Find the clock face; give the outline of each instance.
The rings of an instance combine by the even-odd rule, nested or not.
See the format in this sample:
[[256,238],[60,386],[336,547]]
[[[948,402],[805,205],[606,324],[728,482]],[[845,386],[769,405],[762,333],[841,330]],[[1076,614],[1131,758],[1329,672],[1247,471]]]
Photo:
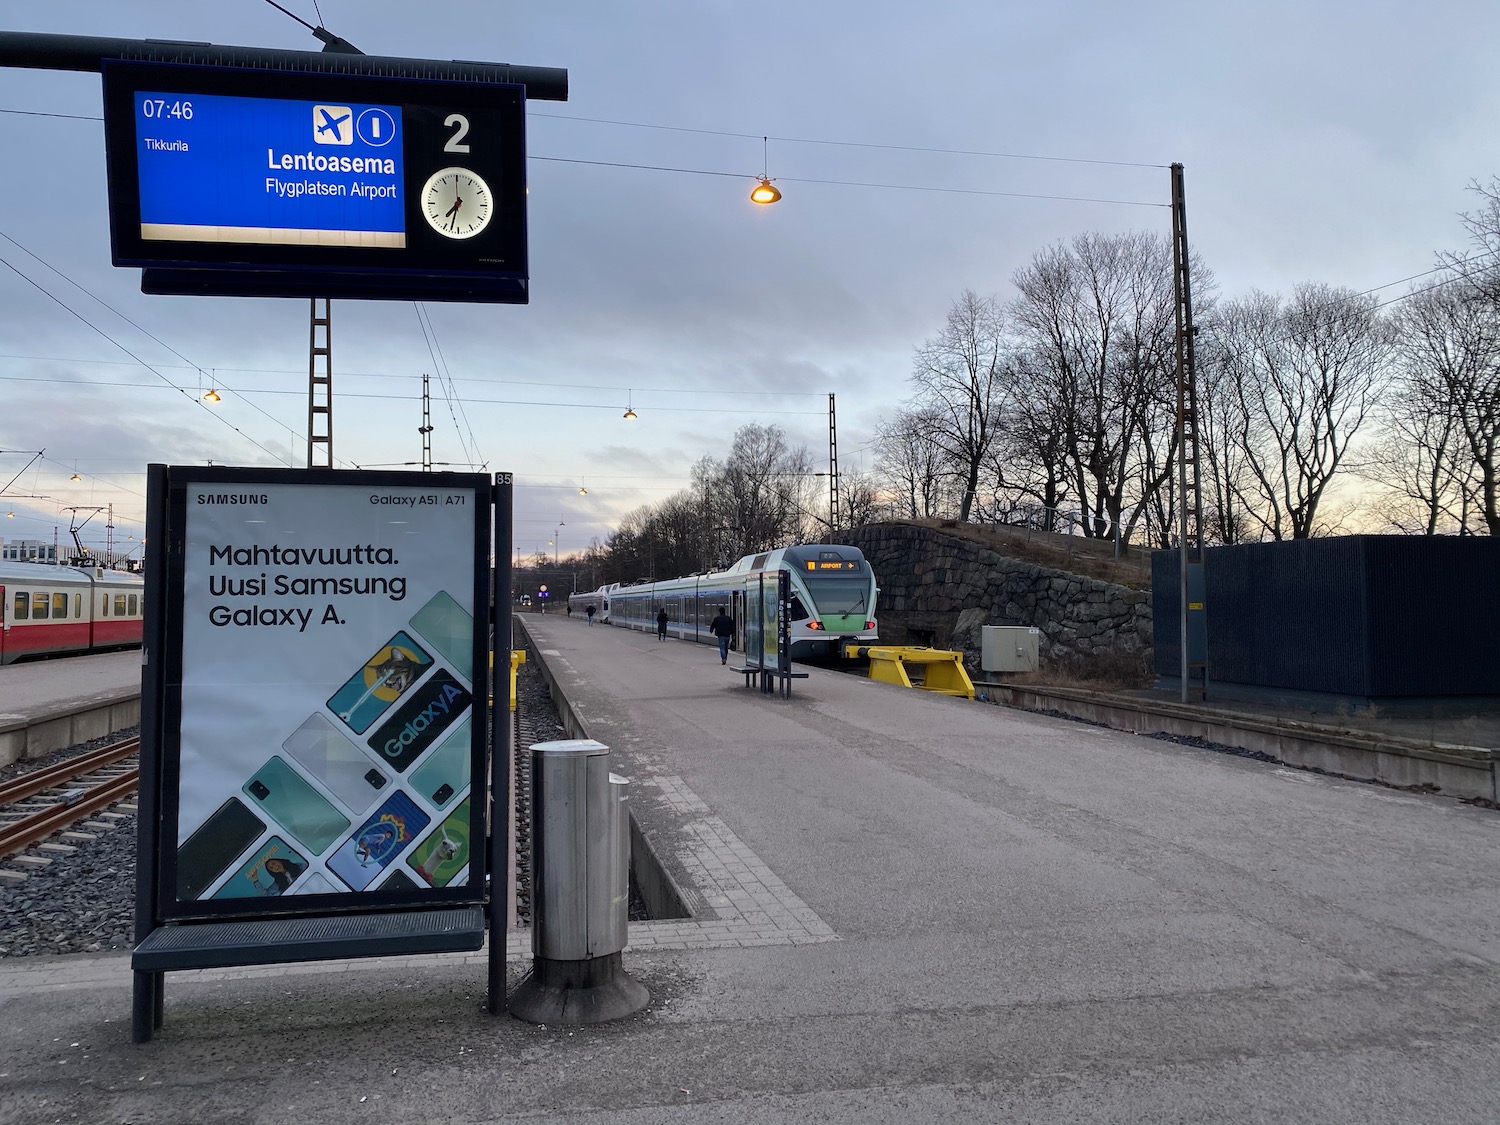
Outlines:
[[440,234],[453,239],[467,239],[480,234],[487,226],[493,216],[493,201],[489,187],[479,175],[464,168],[450,167],[435,172],[426,182],[421,197],[423,213],[429,224]]

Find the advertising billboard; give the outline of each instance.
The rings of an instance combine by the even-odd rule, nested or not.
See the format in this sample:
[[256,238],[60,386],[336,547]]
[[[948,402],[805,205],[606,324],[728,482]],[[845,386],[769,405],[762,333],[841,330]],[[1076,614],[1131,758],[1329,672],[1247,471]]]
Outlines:
[[491,488],[488,477],[464,474],[172,469],[170,487],[168,604],[165,609],[159,908],[164,919],[479,901],[484,893],[484,815]]
[[524,86],[110,62],[103,67],[113,261],[116,265],[146,267],[145,285],[150,291],[524,301],[527,277]]

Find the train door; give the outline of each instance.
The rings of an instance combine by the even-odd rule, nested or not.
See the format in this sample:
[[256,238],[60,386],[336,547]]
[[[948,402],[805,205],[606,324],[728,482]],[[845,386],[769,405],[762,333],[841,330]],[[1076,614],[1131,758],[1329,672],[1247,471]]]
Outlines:
[[6,644],[11,626],[11,620],[6,600],[7,592],[4,584],[0,584],[0,665],[5,663]]
[[743,653],[745,649],[744,631],[745,625],[743,589],[733,589],[732,594],[732,606],[730,612],[734,623],[734,627],[732,643],[736,651]]

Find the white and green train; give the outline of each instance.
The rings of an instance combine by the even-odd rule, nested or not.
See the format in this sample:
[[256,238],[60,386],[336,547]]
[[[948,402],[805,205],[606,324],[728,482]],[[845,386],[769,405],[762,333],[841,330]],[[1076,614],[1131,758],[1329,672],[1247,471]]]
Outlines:
[[746,556],[725,570],[660,581],[645,580],[631,584],[611,583],[595,591],[570,595],[568,605],[574,617],[585,614],[589,605],[595,605],[597,621],[654,633],[660,609],[668,611],[668,636],[713,644],[709,624],[722,607],[735,621],[736,649],[747,652],[747,630],[755,635],[764,621],[775,622],[774,603],[782,570],[790,575],[789,635],[791,659],[833,658],[841,655],[844,642],[872,643],[878,640],[875,608],[878,589],[872,569],[858,547],[810,543]]

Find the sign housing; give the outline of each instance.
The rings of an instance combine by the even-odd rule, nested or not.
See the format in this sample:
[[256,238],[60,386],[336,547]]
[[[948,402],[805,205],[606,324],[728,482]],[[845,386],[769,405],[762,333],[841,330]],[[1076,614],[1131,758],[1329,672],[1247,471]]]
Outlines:
[[143,289],[148,292],[525,302],[527,294],[524,86],[283,72],[111,61],[104,63],[104,94],[113,262],[143,268]]

